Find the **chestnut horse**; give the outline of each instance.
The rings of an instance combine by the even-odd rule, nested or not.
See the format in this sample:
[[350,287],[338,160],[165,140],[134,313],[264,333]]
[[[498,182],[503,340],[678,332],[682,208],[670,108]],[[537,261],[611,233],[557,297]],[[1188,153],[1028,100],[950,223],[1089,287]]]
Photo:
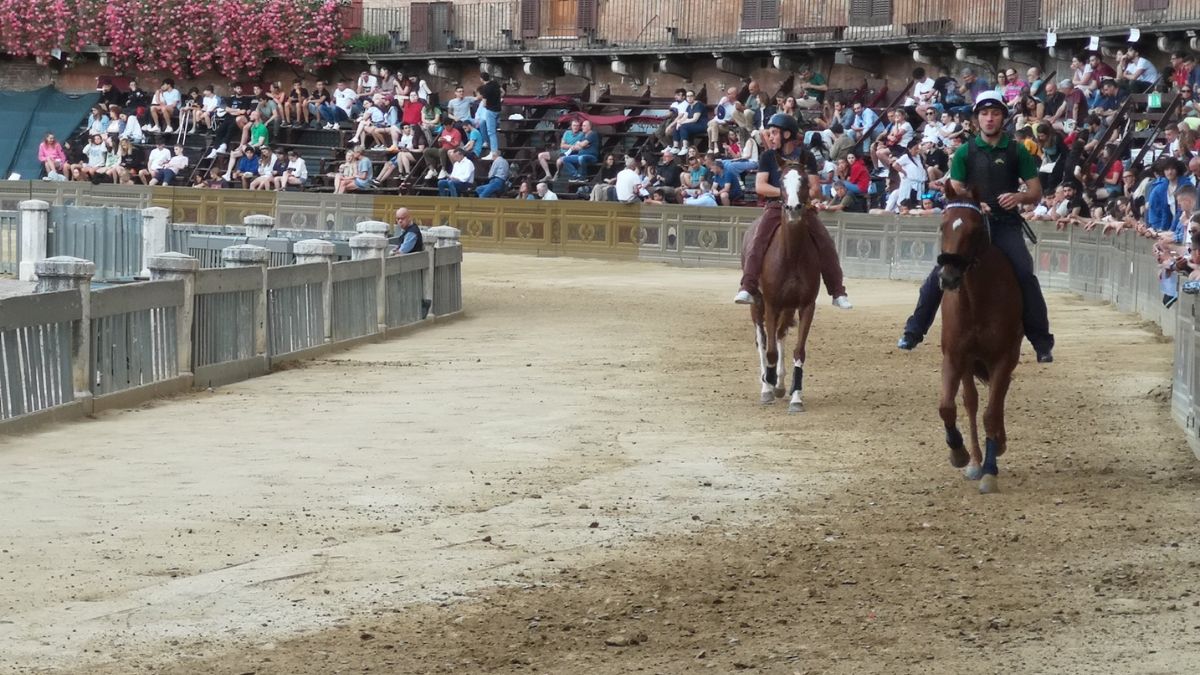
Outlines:
[[[952,466],[962,468],[967,479],[980,481],[979,490],[984,493],[997,492],[998,458],[1005,450],[1004,403],[1019,356],[1022,336],[1022,296],[1011,264],[1000,250],[992,245],[989,226],[974,189],[970,195],[957,194],[947,180],[945,206],[941,222],[940,286],[945,292],[942,299],[942,385],[939,412],[944,423]],[[984,421],[986,454],[981,454],[978,440],[977,417],[979,398],[975,377],[987,384],[990,390]],[[957,426],[956,394],[961,383],[963,391],[963,403],[969,416],[970,452],[964,447],[964,439]]]
[[[820,279],[820,263],[816,247],[811,238],[808,222],[818,217],[807,201],[807,186],[802,172],[789,165],[783,167],[783,205],[782,222],[765,252],[760,283],[760,301],[751,305],[751,317],[756,329],[756,344],[759,351],[762,388],[761,402],[768,405],[785,395],[785,365],[780,356],[780,345],[785,343],[788,330],[795,324],[799,313],[799,327],[796,345],[793,352],[793,375],[789,412],[802,412],[804,408],[802,397],[803,367],[806,356],[806,343],[813,320]],[[745,235],[747,243],[752,236],[752,230]]]

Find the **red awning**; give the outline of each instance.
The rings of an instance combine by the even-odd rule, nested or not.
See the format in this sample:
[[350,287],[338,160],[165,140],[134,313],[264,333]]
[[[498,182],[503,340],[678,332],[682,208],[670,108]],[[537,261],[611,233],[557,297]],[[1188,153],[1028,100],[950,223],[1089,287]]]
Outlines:
[[563,95],[557,96],[540,97],[530,96],[505,96],[502,102],[504,106],[519,107],[556,107],[573,108],[577,107],[577,102],[574,97]]
[[556,123],[563,125],[567,124],[574,120],[589,120],[595,126],[614,126],[627,123],[652,123],[656,124],[668,118],[664,115],[638,115],[634,116],[620,115],[600,115],[577,112],[572,112],[560,116]]

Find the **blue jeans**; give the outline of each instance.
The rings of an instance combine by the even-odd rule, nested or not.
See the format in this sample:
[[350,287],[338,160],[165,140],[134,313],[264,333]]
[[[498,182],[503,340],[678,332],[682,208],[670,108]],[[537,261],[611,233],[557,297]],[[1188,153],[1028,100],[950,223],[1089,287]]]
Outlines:
[[325,103],[320,106],[320,117],[328,123],[337,123],[350,120],[344,110],[332,103]]
[[707,122],[703,120],[695,122],[681,125],[677,127],[673,134],[673,140],[677,143],[683,143],[688,141],[690,137],[698,135],[707,135]]
[[485,105],[481,104],[478,109],[476,115],[476,121],[479,131],[487,140],[489,152],[499,154],[498,124],[498,113],[488,110]]
[[[1032,258],[1025,244],[1023,231],[1019,221],[999,221],[993,217],[991,224],[992,241],[1010,261],[1022,293],[1023,308],[1022,317],[1025,337],[1039,354],[1050,351],[1054,345],[1054,336],[1049,332],[1048,311],[1035,271]],[[905,325],[904,332],[913,336],[919,341],[923,339],[933,322],[942,298],[942,292],[939,283],[940,266],[935,266],[921,286],[917,306]]]
[[848,180],[843,179],[841,182],[848,192],[855,195],[862,196],[864,195],[863,191],[854,183]]
[[563,158],[563,167],[569,178],[578,179],[585,177],[589,166],[596,163],[598,161],[596,157],[588,154],[573,154]]
[[468,192],[473,184],[465,182],[458,181],[447,178],[438,181],[438,196],[458,197],[460,192]]
[[476,189],[476,195],[480,198],[489,198],[503,193],[507,188],[507,181],[497,177],[489,180],[485,185],[481,186]]
[[750,160],[723,160],[723,171],[726,173],[732,173],[739,176],[752,171],[757,171],[759,162]]

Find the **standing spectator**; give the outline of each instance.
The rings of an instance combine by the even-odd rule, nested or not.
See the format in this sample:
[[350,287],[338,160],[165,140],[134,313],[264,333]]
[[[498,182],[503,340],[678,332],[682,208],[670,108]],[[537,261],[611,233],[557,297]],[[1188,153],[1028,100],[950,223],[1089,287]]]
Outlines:
[[453,98],[446,103],[446,112],[454,122],[460,123],[473,118],[471,111],[472,105],[477,99],[474,97],[465,96],[465,89],[461,84],[455,87]]
[[1166,157],[1156,162],[1155,169],[1162,176],[1152,183],[1146,202],[1146,225],[1164,240],[1182,244],[1183,239],[1176,227],[1181,212],[1174,197],[1180,186],[1191,186],[1191,180],[1186,174],[1186,167],[1175,157]]
[[487,139],[489,154],[485,159],[494,159],[500,154],[500,145],[498,133],[498,121],[502,106],[502,98],[503,92],[500,84],[492,79],[491,74],[484,70],[480,75],[482,83],[478,90],[482,102],[478,107],[476,115],[476,122],[477,126]]
[[708,148],[710,152],[716,151],[719,141],[725,130],[731,127],[736,127],[734,116],[737,111],[738,102],[737,97],[738,91],[736,87],[729,87],[714,109],[714,116],[707,122]]
[[474,164],[460,148],[450,149],[448,153],[452,168],[447,178],[438,181],[438,196],[458,197],[462,193],[469,192],[473,186],[475,169]]
[[674,101],[670,106],[666,119],[660,125],[656,131],[655,135],[663,146],[670,145],[674,132],[680,122],[681,118],[686,118],[688,104],[685,99],[687,93],[685,89],[680,88],[675,90],[674,95]]
[[284,191],[290,188],[301,189],[306,184],[308,177],[308,173],[305,160],[299,154],[294,148],[287,151],[287,163],[286,168],[276,180],[276,189],[279,191]]
[[1140,55],[1138,48],[1134,45],[1130,45],[1124,53],[1118,52],[1118,67],[1121,71],[1120,76],[1130,91],[1134,93],[1143,93],[1147,91],[1157,82],[1159,75],[1157,68],[1147,59]]
[[173,79],[166,78],[155,96],[150,109],[152,123],[148,130],[152,132],[172,133],[174,130],[172,126],[173,117],[181,102],[181,93],[175,88]]
[[488,198],[501,195],[508,190],[508,183],[510,176],[510,164],[502,155],[491,161],[486,183],[476,189],[476,195],[480,198]]
[[673,147],[686,151],[689,140],[692,136],[702,134],[707,130],[706,117],[706,107],[696,99],[695,91],[687,90],[685,97],[687,105],[685,117],[681,117],[673,133]]

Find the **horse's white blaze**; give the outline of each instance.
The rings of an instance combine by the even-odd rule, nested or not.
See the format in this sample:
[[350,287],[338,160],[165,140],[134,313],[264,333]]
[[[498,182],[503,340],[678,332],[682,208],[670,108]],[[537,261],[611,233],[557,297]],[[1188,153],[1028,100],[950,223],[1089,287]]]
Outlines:
[[960,218],[955,220],[952,224],[952,229],[955,230],[959,229],[963,224],[963,220]]
[[788,208],[793,209],[798,207],[800,203],[800,191],[801,177],[798,171],[791,169],[783,179],[784,190],[786,197],[785,204]]

